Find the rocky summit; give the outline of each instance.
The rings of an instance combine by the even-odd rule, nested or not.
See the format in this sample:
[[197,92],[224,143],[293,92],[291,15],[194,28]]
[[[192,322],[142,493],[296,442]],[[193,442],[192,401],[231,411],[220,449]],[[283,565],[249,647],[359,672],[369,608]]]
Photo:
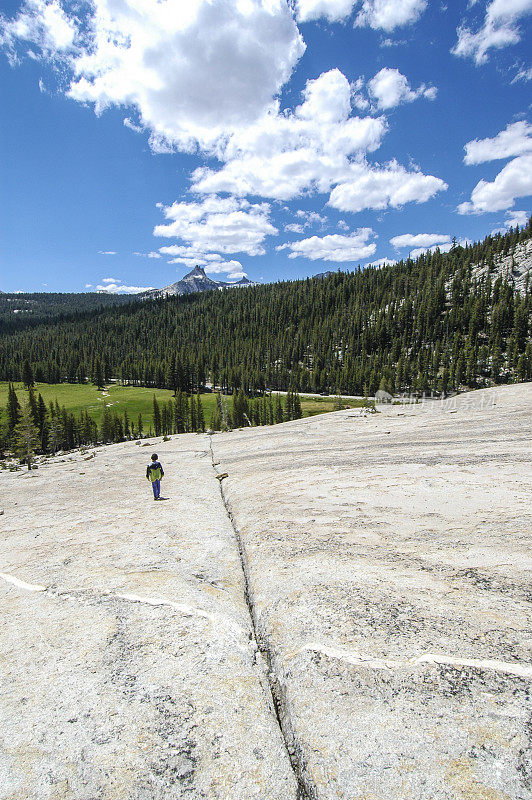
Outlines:
[[[350,409],[267,428],[114,445],[44,460],[37,470],[0,473],[2,539],[0,569],[2,646],[0,800],[178,800],[531,800],[530,691],[532,685],[530,579],[530,440],[532,432],[532,384],[520,384],[409,405],[385,405],[375,414]],[[153,502],[144,467],[154,449],[164,465],[163,501]]]
[[216,281],[207,276],[205,271],[201,266],[196,266],[180,280],[161,289],[150,290],[140,295],[141,299],[158,298],[202,292],[234,287],[241,287],[255,285],[245,277],[233,282]]

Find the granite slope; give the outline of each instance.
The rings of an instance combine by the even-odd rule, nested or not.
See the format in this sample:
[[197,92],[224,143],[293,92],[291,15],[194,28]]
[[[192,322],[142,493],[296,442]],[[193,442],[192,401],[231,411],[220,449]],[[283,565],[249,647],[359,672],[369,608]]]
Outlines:
[[[34,472],[0,473],[1,515],[0,578],[2,655],[0,659],[0,800],[196,800],[529,800],[532,796],[531,720],[530,459],[532,385],[508,386],[412,406],[383,406],[375,416],[348,410],[281,425],[213,435],[185,435],[141,447],[129,442],[49,460]],[[153,503],[143,469],[154,448],[164,463],[163,502]]]
[[529,800],[532,795],[531,705],[532,663],[530,464],[532,393],[530,384],[504,387],[408,407],[384,406],[372,417],[348,411],[275,427],[212,437],[215,456],[229,476],[224,483],[225,499],[241,541],[259,644],[269,655],[286,738],[291,741],[308,796],[322,800],[441,800]]
[[43,464],[36,472],[1,473],[1,540],[0,575],[2,656],[0,662],[0,799],[7,800],[161,800],[183,798],[296,800],[297,784],[276,718],[262,657],[258,653],[245,597],[239,555],[211,463],[207,437],[187,435],[156,446],[166,470],[162,493],[170,499],[155,503],[143,472],[152,450],[131,443],[95,449],[95,456],[76,454]]

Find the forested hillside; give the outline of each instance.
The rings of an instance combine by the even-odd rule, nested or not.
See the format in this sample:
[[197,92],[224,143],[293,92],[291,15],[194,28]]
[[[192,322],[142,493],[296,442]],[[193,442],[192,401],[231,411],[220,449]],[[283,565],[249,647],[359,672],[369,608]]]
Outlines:
[[3,335],[25,328],[34,326],[53,319],[57,321],[84,312],[94,312],[108,307],[131,302],[131,296],[93,292],[77,293],[6,293],[0,292],[0,331]]
[[532,378],[532,348],[530,341],[531,294],[528,279],[519,293],[510,274],[497,276],[497,261],[532,236],[530,222],[527,227],[487,237],[483,242],[464,247],[456,246],[446,255],[437,251],[387,267],[335,273],[327,277],[251,287],[240,291],[219,291],[122,305],[51,321],[14,332],[5,328],[0,340],[0,380],[19,380],[29,375],[42,382],[79,382],[102,377],[140,385],[195,390],[207,380],[230,389],[242,388],[250,394],[269,388],[326,391],[353,394],[372,393],[380,387],[396,392],[443,392]]

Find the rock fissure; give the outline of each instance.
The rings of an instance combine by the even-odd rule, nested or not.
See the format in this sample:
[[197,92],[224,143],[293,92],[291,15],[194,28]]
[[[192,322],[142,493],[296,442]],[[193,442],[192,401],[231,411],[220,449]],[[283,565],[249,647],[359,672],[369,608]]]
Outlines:
[[[319,800],[315,789],[309,782],[306,776],[303,756],[290,723],[288,711],[279,679],[275,671],[272,654],[268,644],[259,633],[256,618],[256,611],[251,592],[247,559],[243,542],[236,524],[223,488],[223,480],[219,480],[221,498],[225,511],[234,533],[238,549],[244,582],[244,595],[251,622],[254,643],[263,660],[266,667],[266,674],[270,705],[275,716],[298,786],[298,800]],[[209,436],[209,443],[212,466],[218,479],[216,467],[220,462],[216,462],[212,441],[212,436]]]

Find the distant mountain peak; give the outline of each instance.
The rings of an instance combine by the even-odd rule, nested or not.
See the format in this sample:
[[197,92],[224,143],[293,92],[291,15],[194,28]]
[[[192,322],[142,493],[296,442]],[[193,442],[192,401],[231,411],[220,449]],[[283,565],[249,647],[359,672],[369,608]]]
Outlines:
[[161,289],[150,290],[139,296],[142,298],[157,298],[187,294],[234,287],[252,286],[255,284],[246,277],[241,278],[239,281],[233,282],[215,281],[207,275],[203,267],[197,265],[180,280]]
[[207,278],[204,268],[198,265],[196,265],[191,271],[184,276],[182,280],[186,280],[191,278],[198,277]]

